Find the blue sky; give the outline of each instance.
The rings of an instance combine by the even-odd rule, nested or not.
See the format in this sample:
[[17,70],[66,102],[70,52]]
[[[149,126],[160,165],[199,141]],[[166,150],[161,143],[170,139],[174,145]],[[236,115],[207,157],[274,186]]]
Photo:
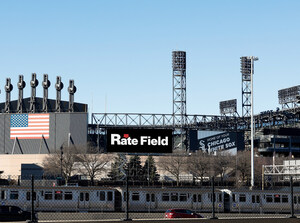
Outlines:
[[[238,111],[241,115],[242,91],[239,56],[256,56],[260,59],[255,63],[254,86],[254,113],[278,108],[278,90],[300,84],[299,72],[300,30],[300,1],[233,1],[188,1],[162,0],[142,1],[138,0],[82,1],[0,1],[0,86],[1,90],[0,101],[5,102],[4,86],[6,77],[10,77],[14,86],[11,99],[16,101],[18,93],[16,85],[19,74],[23,74],[27,83],[23,97],[30,97],[29,81],[32,73],[36,73],[41,84],[43,74],[47,73],[52,84],[49,90],[49,97],[55,99],[56,93],[54,86],[56,76],[60,75],[65,85],[62,94],[62,100],[68,100],[67,88],[69,79],[74,79],[77,90],[75,101],[88,104],[91,112],[172,114],[172,50],[183,50],[187,52],[187,114],[219,114],[219,101],[237,99],[238,103]],[[37,96],[42,98],[42,88],[40,84],[37,89]]]

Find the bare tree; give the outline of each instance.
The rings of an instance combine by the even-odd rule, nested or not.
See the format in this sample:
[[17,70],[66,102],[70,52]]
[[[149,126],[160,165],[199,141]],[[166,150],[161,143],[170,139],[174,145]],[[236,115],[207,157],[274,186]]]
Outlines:
[[201,151],[197,151],[197,153],[193,154],[191,155],[193,156],[189,156],[187,160],[188,162],[187,169],[193,176],[194,177],[200,178],[201,184],[202,186],[205,175],[209,172],[210,164],[210,158],[208,154]]
[[223,184],[226,173],[227,172],[232,168],[232,156],[228,155],[230,154],[222,153],[224,154],[218,153],[217,155],[212,158],[212,162],[211,166],[215,176],[219,176],[221,180],[222,185]]
[[76,165],[78,172],[84,175],[89,176],[92,185],[94,185],[94,181],[96,177],[107,171],[107,164],[112,160],[112,156],[107,154],[99,154],[97,149],[90,146],[86,146],[84,147],[79,148],[77,156],[77,165]]
[[187,158],[185,154],[182,154],[178,153],[170,156],[163,156],[159,158],[159,162],[158,165],[166,171],[168,172],[176,178],[177,186],[179,186],[180,180],[180,174],[181,174],[186,170]]
[[71,177],[72,173],[75,169],[75,164],[76,160],[77,152],[76,148],[73,146],[69,147],[62,147],[60,151],[59,150],[53,153],[48,155],[43,161],[43,167],[46,175],[58,176],[61,175],[66,181],[67,182],[70,177]]
[[251,152],[246,150],[244,151],[238,151],[237,153],[236,162],[236,166],[237,172],[238,172],[240,176],[239,178],[241,181],[243,185],[245,183],[250,179],[251,175]]

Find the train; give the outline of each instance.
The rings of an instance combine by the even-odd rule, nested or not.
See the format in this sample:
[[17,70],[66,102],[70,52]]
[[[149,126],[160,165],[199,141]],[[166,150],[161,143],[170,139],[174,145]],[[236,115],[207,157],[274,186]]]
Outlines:
[[[34,199],[34,209],[38,212],[119,212],[126,210],[128,204],[128,211],[135,212],[163,212],[171,208],[183,208],[190,209],[199,213],[204,212],[211,212],[214,198],[215,210],[218,213],[290,213],[291,209],[291,194],[289,190],[256,190],[234,189],[216,189],[213,197],[211,188],[160,187],[138,187],[130,186],[128,190],[128,202],[127,200],[126,187],[97,187],[63,186],[35,186],[33,196],[31,193],[31,187],[21,186],[0,186],[0,205],[10,205],[17,206],[25,210],[31,210],[32,198]],[[300,191],[295,191],[293,197],[294,213],[300,213]]]

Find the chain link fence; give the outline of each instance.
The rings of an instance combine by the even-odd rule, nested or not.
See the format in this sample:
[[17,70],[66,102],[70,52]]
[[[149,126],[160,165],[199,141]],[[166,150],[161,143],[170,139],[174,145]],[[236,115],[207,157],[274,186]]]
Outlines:
[[204,175],[196,174],[186,167],[192,164],[185,159],[183,163],[174,157],[170,163],[165,156],[156,161],[148,157],[142,161],[136,155],[128,159],[119,159],[115,157],[105,170],[101,169],[101,174],[91,177],[91,175],[65,174],[63,164],[59,167],[61,174],[42,175],[33,175],[10,176],[0,175],[0,214],[13,217],[19,220],[42,221],[59,220],[63,221],[80,220],[84,221],[91,220],[113,220],[147,219],[182,218],[192,218],[201,216],[208,219],[221,218],[253,218],[262,217],[273,218],[278,217],[282,218],[297,217],[300,213],[300,194],[298,177],[282,176],[285,181],[280,184],[265,182],[257,183],[256,187],[250,188],[247,180],[243,180],[243,176],[236,178],[235,168],[227,168],[223,175],[212,171],[206,171]]

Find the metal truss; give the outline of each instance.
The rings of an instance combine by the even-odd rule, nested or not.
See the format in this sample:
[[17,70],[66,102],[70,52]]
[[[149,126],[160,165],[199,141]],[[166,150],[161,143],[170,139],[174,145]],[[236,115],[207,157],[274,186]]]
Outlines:
[[[181,123],[174,124],[174,114],[165,114],[119,113],[93,113],[90,127],[95,129],[100,128],[116,127],[123,128],[129,127],[148,128],[171,128],[173,129],[181,127]],[[236,131],[241,130],[248,131],[250,128],[250,117],[221,116],[207,115],[185,115],[186,124],[182,128],[189,129],[215,130]],[[289,126],[299,126],[300,122],[300,107],[297,108],[277,111],[267,111],[255,116],[254,119],[255,127],[258,131],[259,128],[282,126],[280,127]]]
[[[181,123],[173,125],[174,115],[170,114],[147,114],[125,113],[121,113],[117,114],[113,113],[92,113],[92,125],[99,127],[97,128],[118,127],[125,127],[164,128],[171,128],[173,129],[181,127]],[[241,119],[239,125],[236,124],[239,122],[237,117],[218,116],[206,115],[185,115],[186,124],[184,126],[185,129],[210,129],[214,130],[219,129],[228,130],[230,129],[234,130],[238,128],[245,129],[245,122],[241,122]]]
[[263,174],[266,176],[271,175],[275,176],[284,175],[300,175],[300,165],[263,165]]
[[173,105],[174,125],[184,126],[185,125],[186,107],[186,52],[182,51],[173,51],[172,54],[173,77]]

